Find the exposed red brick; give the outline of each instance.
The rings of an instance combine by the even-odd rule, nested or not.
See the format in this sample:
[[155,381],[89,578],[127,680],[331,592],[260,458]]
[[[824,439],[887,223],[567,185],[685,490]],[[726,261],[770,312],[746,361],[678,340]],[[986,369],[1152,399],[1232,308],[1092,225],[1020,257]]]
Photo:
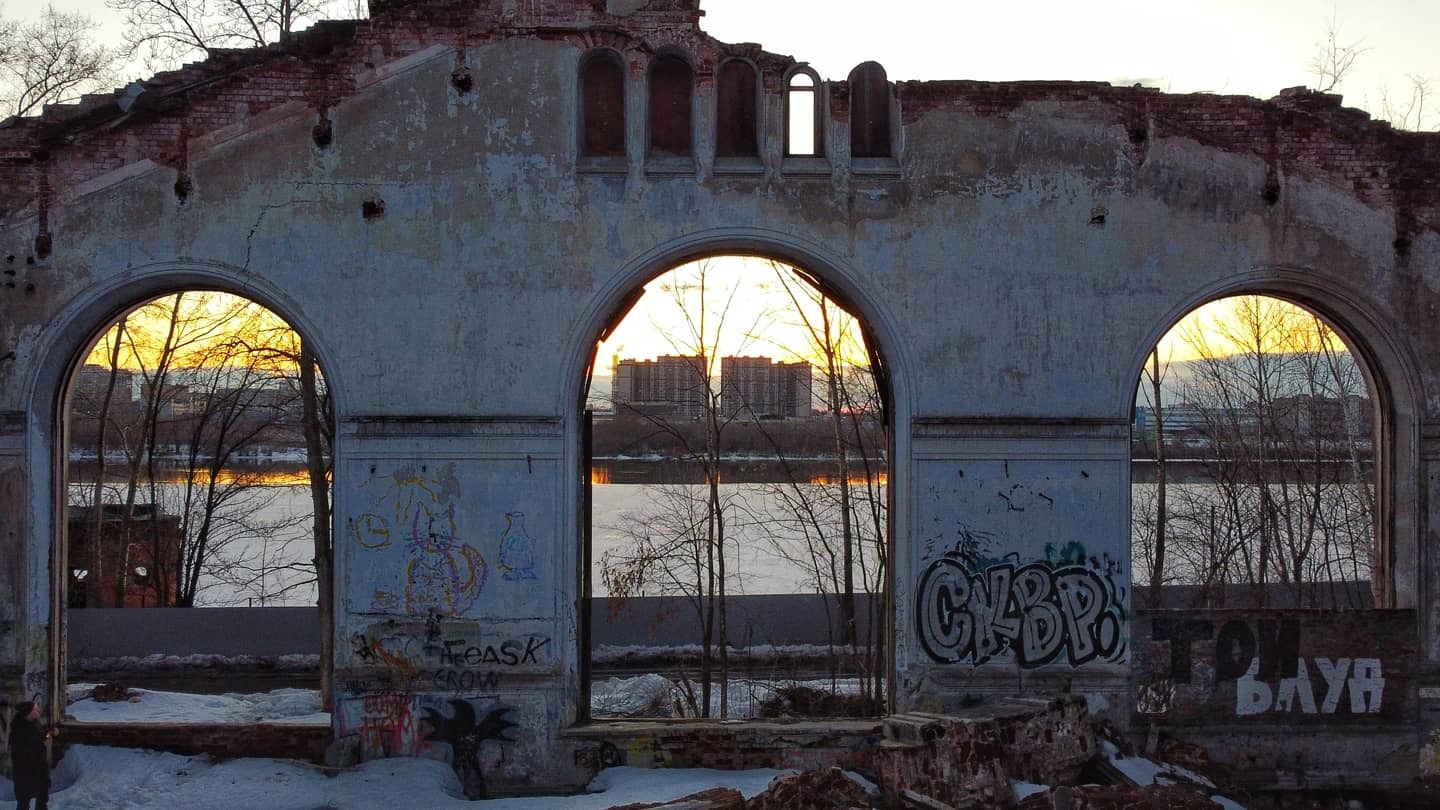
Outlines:
[[739,791],[731,788],[717,787],[674,800],[654,803],[634,803],[612,808],[610,810],[745,810],[746,804],[744,797]]
[[821,770],[809,770],[777,777],[765,791],[750,799],[746,806],[747,810],[850,810],[854,808],[866,808],[870,806],[870,801],[865,789],[837,768]]

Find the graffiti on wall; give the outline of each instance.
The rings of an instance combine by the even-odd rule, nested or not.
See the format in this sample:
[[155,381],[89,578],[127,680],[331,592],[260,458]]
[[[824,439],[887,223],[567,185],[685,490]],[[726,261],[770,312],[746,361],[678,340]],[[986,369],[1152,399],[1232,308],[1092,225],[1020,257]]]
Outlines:
[[503,581],[535,580],[535,549],[525,524],[525,512],[516,510],[504,513],[504,530],[497,531],[495,545],[483,549],[475,541],[474,527],[466,525],[458,478],[451,464],[432,475],[426,466],[401,468],[388,475],[377,475],[373,466],[365,488],[377,491],[368,511],[347,520],[347,534],[365,554],[400,555],[396,560],[404,575],[377,582],[368,593],[370,611],[422,616],[433,613],[452,618],[473,615],[497,568]]
[[500,703],[498,698],[447,699],[393,692],[373,694],[342,701],[338,715],[338,735],[355,739],[363,758],[412,756],[442,759],[452,766],[469,796],[480,797],[486,795],[485,770],[495,764],[490,758],[504,757],[502,746],[518,741],[509,733],[519,726],[509,718],[515,708]]
[[984,537],[963,530],[956,546],[926,565],[916,587],[915,622],[919,642],[928,656],[936,662],[982,664],[998,659],[1011,659],[1022,668],[1034,668],[1060,662],[1076,667],[1095,661],[1122,660],[1125,650],[1125,608],[1114,581],[1120,568],[1106,559],[1086,558],[1082,547],[1072,543],[1059,550],[1047,547],[1047,559],[1022,562],[1016,559],[983,560],[978,552]]
[[345,686],[353,693],[394,690],[403,691],[429,690],[458,697],[467,694],[492,692],[500,687],[503,673],[542,669],[550,663],[551,637],[542,633],[488,634],[473,622],[446,621],[433,609],[423,624],[393,620],[376,623],[350,637],[350,648],[353,664],[365,674],[363,678],[353,674]]
[[1194,651],[1197,644],[1213,642],[1214,692],[1233,690],[1233,713],[1237,717],[1294,713],[1305,715],[1379,715],[1383,708],[1387,680],[1379,657],[1307,655],[1302,652],[1302,628],[1299,618],[1231,619],[1219,624],[1209,617],[1159,616],[1151,621],[1151,640],[1169,644],[1168,671],[1163,678],[1152,678],[1141,692],[1137,710],[1143,714],[1162,714],[1168,711],[1180,689],[1194,684]]

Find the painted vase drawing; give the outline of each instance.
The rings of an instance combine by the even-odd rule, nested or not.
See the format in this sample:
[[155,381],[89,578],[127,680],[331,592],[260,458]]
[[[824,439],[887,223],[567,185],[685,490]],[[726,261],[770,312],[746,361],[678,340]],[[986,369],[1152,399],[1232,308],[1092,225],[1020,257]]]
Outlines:
[[507,527],[501,538],[500,547],[499,567],[505,580],[514,581],[535,579],[533,544],[526,531],[524,511],[506,513]]

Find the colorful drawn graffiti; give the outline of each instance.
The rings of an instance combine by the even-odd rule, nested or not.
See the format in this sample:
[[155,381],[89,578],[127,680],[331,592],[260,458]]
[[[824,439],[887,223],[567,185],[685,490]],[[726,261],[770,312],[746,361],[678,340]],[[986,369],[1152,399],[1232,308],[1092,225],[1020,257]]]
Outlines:
[[406,467],[390,475],[386,490],[374,509],[346,522],[348,533],[362,548],[373,551],[393,548],[397,537],[403,537],[403,550],[407,555],[403,585],[374,588],[370,609],[389,612],[401,611],[417,617],[434,613],[454,618],[466,615],[482,595],[489,573],[489,565],[479,550],[461,539],[456,500],[460,491],[452,469],[433,477]]
[[533,544],[526,531],[524,512],[507,512],[506,517],[507,528],[502,536],[500,546],[499,567],[505,580],[515,581],[535,579]]
[[412,555],[406,569],[405,605],[407,614],[424,615],[432,611],[451,617],[466,615],[483,590],[488,574],[488,565],[478,550],[458,540],[459,531],[455,518],[455,504],[449,503],[441,514],[430,513],[426,518],[423,532],[419,512],[414,516],[406,548]]
[[978,565],[971,547],[962,544],[927,565],[916,588],[915,623],[921,647],[936,662],[983,664],[999,657],[1011,657],[1021,668],[1041,667],[1062,660],[1074,667],[1094,661],[1122,660],[1125,649],[1125,611],[1109,569],[1098,561],[1083,561],[1082,555],[1062,555],[1023,564],[1013,560]]

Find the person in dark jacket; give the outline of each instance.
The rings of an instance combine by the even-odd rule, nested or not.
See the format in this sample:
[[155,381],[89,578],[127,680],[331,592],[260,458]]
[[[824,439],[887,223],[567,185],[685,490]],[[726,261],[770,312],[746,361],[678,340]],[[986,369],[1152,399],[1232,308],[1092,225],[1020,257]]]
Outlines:
[[38,724],[40,713],[38,703],[23,701],[16,705],[9,741],[17,810],[30,810],[31,799],[35,799],[35,810],[47,810],[50,785],[50,770],[45,742],[53,736],[53,732],[42,733]]

